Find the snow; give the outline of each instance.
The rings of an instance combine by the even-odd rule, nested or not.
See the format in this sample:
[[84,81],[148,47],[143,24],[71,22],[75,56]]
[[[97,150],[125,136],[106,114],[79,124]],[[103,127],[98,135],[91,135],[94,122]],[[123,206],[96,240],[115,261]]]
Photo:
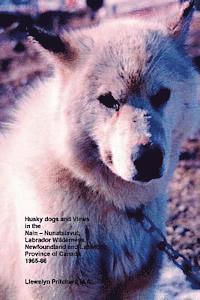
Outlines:
[[196,290],[192,288],[190,284],[186,279],[185,275],[170,261],[166,259],[163,268],[161,272],[161,276],[159,281],[157,289],[156,298],[155,300],[200,300],[200,290]]

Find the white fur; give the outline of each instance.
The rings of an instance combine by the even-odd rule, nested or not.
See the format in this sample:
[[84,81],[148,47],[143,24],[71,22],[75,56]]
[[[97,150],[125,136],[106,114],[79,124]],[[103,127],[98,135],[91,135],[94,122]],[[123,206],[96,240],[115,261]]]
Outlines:
[[[168,35],[166,28],[163,24],[152,24],[127,19],[112,21],[70,36],[78,50],[78,60],[67,64],[60,57],[52,59],[56,70],[54,76],[29,91],[28,95],[22,102],[9,132],[2,138],[0,151],[1,155],[0,164],[1,179],[0,184],[0,206],[1,216],[0,231],[1,237],[0,258],[0,299],[30,300],[49,299],[63,300],[82,299],[105,299],[115,290],[124,299],[153,299],[154,282],[158,274],[160,259],[155,247],[156,241],[143,231],[140,225],[126,216],[126,208],[133,209],[144,203],[147,215],[164,231],[166,208],[166,190],[177,161],[181,143],[188,136],[191,126],[197,119],[197,85],[198,75],[184,54],[176,48],[176,43]],[[103,251],[82,251],[81,259],[60,257],[50,258],[47,264],[26,264],[24,257],[24,216],[54,217],[77,216],[89,216],[89,231],[93,243],[104,243],[106,247]],[[162,178],[151,180],[147,185],[132,181],[132,177],[136,172],[132,157],[137,157],[139,147],[151,141],[160,145],[165,149],[164,172]],[[24,284],[25,278],[36,279],[69,278],[83,275],[87,278],[96,281],[94,285],[84,286],[54,285],[48,286],[28,286]],[[173,93],[162,113],[156,112],[149,103],[149,96],[161,85],[168,86]],[[98,96],[110,91],[116,99],[126,99],[118,114],[98,102]],[[43,223],[43,228],[50,230],[70,230],[69,223]],[[84,223],[75,223],[72,230],[79,230],[84,237]],[[138,82],[140,93],[136,93],[134,83],[142,77],[146,81]],[[106,159],[108,151],[112,154],[113,162],[112,166]],[[146,268],[150,273],[140,274],[141,270]],[[146,117],[147,112],[151,117]]]

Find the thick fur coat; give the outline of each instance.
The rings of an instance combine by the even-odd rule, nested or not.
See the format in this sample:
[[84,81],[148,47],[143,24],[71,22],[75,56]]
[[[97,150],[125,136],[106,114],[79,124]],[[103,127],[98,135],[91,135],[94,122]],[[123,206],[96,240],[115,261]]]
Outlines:
[[[130,19],[120,19],[108,21],[96,27],[77,32],[65,34],[57,38],[58,48],[52,46],[51,42],[55,37],[51,36],[47,44],[46,33],[35,30],[33,34],[45,58],[50,60],[54,68],[54,75],[30,89],[19,105],[9,130],[1,137],[0,148],[0,210],[1,214],[0,223],[1,246],[0,251],[0,298],[6,300],[52,300],[143,299],[148,300],[153,299],[155,284],[161,262],[161,258],[156,247],[156,239],[144,232],[140,224],[127,216],[127,211],[145,204],[145,212],[163,232],[166,215],[166,193],[168,184],[178,160],[181,144],[188,136],[197,122],[198,108],[198,75],[184,49],[184,45],[191,14],[187,14],[188,4],[184,4],[172,20],[161,20],[152,22]],[[65,230],[78,230],[82,236],[88,235],[91,243],[104,245],[101,249],[81,250],[81,257],[49,257],[47,264],[25,264],[24,247],[25,216],[36,217],[47,217],[79,216],[90,218],[86,228],[83,222],[70,223],[66,222],[46,222],[42,224],[44,230],[54,231]],[[153,163],[145,160],[146,165],[142,164],[142,176],[135,162],[141,156],[140,148],[155,144],[162,159],[160,163],[159,175],[151,174],[145,177],[149,167],[154,167]],[[85,285],[49,284],[25,284],[25,280],[36,280],[69,279],[72,278],[86,278],[91,282]]]

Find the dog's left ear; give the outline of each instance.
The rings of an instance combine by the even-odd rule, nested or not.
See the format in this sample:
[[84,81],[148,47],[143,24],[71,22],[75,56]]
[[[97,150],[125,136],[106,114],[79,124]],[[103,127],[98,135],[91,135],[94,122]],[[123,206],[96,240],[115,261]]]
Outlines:
[[69,42],[70,41],[65,41],[60,38],[60,36],[33,25],[28,27],[27,28],[28,35],[34,38],[34,40],[38,42],[43,48],[44,49],[56,56],[64,57],[68,60],[73,60],[75,56],[76,52],[75,50]]
[[179,6],[179,10],[178,14],[175,19],[171,20],[173,21],[168,21],[167,27],[169,35],[179,43],[184,43],[187,37],[187,36],[190,26],[192,18],[195,8],[195,1],[193,0],[189,1],[187,1],[183,3],[183,4]]
[[44,53],[50,60],[55,62],[65,66],[72,67],[85,61],[93,46],[93,40],[89,37],[82,35],[64,32],[59,35],[47,31],[43,29],[33,25],[26,28],[29,37],[33,38],[36,43],[36,47],[40,53]]

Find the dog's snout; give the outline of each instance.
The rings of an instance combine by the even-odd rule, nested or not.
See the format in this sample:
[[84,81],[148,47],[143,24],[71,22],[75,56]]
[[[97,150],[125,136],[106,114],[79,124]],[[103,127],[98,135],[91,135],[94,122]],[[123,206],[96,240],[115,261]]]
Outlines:
[[160,178],[162,175],[162,168],[164,155],[163,151],[160,147],[159,145],[151,144],[144,145],[146,146],[141,145],[138,153],[138,157],[134,162],[135,167],[137,171],[136,175],[133,179],[138,181],[147,182],[153,179]]

